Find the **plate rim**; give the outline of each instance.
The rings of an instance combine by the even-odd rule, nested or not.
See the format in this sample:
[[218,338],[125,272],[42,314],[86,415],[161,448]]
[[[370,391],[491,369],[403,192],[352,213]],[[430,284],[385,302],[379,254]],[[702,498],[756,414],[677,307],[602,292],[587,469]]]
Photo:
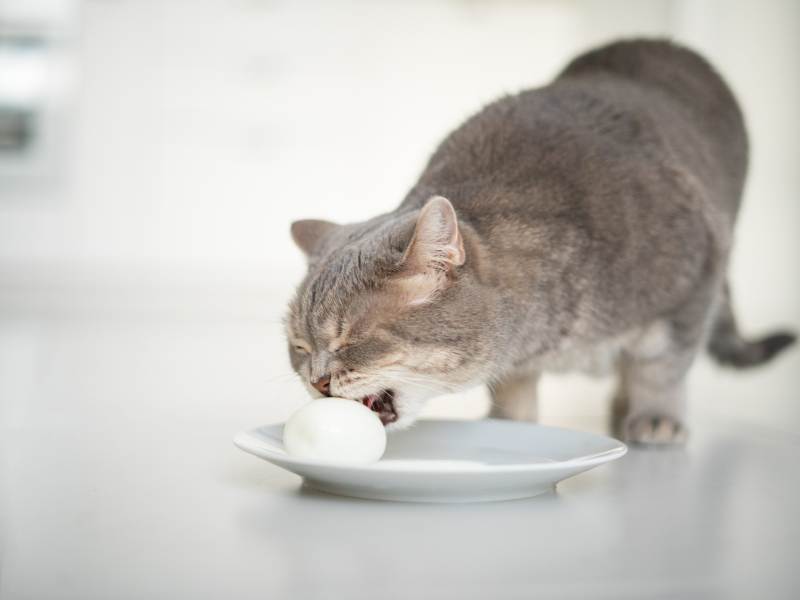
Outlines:
[[465,474],[510,473],[532,471],[544,471],[596,466],[624,456],[628,450],[628,446],[620,440],[606,435],[561,427],[490,418],[482,419],[420,419],[419,422],[434,423],[470,423],[488,421],[511,423],[599,438],[614,446],[610,449],[565,460],[556,460],[544,463],[529,463],[502,465],[470,463],[456,469],[440,468],[420,469],[411,465],[398,465],[388,469],[380,465],[381,461],[365,464],[344,464],[326,460],[296,458],[284,452],[278,452],[258,439],[256,432],[265,428],[283,426],[286,422],[275,422],[239,432],[233,438],[234,445],[243,451],[271,462],[281,463],[303,467],[318,467],[342,471],[410,473],[419,473],[443,475],[456,473]]

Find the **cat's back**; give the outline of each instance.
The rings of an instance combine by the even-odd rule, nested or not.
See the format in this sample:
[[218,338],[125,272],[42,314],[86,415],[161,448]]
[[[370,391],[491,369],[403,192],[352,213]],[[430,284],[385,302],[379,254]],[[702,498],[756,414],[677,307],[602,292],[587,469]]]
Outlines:
[[613,79],[628,81],[637,86],[660,92],[664,103],[682,112],[681,116],[692,124],[713,147],[714,152],[725,161],[724,167],[734,175],[740,172],[743,177],[747,162],[748,144],[742,112],[730,88],[710,63],[697,53],[685,47],[666,40],[625,40],[610,44],[578,56],[562,72],[555,82],[583,81],[592,82]]
[[[515,210],[535,219],[543,211],[559,210],[581,195],[589,202],[603,204],[646,178],[649,171],[663,169],[684,171],[703,188],[702,196],[735,218],[747,166],[747,138],[741,111],[728,87],[707,61],[692,51],[664,40],[619,41],[576,57],[550,85],[498,99],[465,122],[444,140],[431,158],[418,183],[403,204],[403,208],[419,206],[431,192],[449,195],[458,209],[480,221],[488,209],[483,192],[491,190],[491,203],[495,210],[508,200]],[[569,193],[540,194],[525,191],[538,186]],[[582,190],[595,190],[588,197]]]
[[[722,263],[713,258],[727,249],[746,171],[747,142],[742,115],[732,94],[710,65],[694,52],[664,41],[624,41],[600,48],[576,58],[551,85],[499,99],[472,117],[443,141],[399,211],[417,208],[433,194],[449,197],[461,219],[479,235],[499,277],[524,298],[557,289],[563,298],[593,298],[594,306],[618,327],[634,314],[658,314],[684,300],[699,282]],[[517,276],[529,271],[538,274],[529,280]],[[564,281],[581,289],[562,291]]]
[[608,75],[619,77],[663,91],[665,95],[678,102],[713,125],[724,125],[725,130],[743,130],[742,116],[735,98],[726,83],[709,62],[699,54],[685,47],[666,40],[655,40],[644,39],[618,41],[580,55],[571,61],[555,81],[585,77]]

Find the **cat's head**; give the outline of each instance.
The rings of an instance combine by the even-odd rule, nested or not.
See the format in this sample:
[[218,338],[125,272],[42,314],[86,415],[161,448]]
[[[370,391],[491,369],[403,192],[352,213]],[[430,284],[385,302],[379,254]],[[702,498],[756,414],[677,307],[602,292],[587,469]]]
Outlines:
[[432,198],[419,210],[387,215],[356,225],[338,225],[324,221],[297,221],[292,226],[292,237],[308,258],[308,272],[291,303],[286,325],[291,364],[313,396],[332,395],[360,401],[376,411],[390,430],[411,424],[427,399],[460,388],[479,379],[485,369],[489,345],[486,297],[476,279],[466,243],[455,212],[449,201],[439,196]]

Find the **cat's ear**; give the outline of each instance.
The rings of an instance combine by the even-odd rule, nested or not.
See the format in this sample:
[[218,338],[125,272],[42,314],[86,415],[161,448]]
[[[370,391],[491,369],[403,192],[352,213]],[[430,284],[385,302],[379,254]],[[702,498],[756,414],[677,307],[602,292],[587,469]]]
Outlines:
[[340,226],[328,221],[311,219],[294,221],[291,226],[291,234],[294,241],[307,257],[311,257],[314,253],[322,239],[333,230]]
[[403,269],[400,281],[404,294],[410,304],[421,304],[431,301],[447,284],[450,276],[455,268],[464,264],[466,256],[456,213],[451,203],[445,197],[433,196],[422,208],[417,219],[414,232],[402,260]]

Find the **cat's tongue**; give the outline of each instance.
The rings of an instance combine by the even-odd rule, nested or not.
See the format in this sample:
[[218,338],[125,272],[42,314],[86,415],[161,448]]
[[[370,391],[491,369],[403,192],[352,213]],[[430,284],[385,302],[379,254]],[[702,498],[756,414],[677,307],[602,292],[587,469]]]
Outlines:
[[367,407],[378,415],[384,425],[396,421],[398,417],[393,405],[394,393],[389,390],[385,390],[377,394],[371,394],[364,397],[360,400]]

